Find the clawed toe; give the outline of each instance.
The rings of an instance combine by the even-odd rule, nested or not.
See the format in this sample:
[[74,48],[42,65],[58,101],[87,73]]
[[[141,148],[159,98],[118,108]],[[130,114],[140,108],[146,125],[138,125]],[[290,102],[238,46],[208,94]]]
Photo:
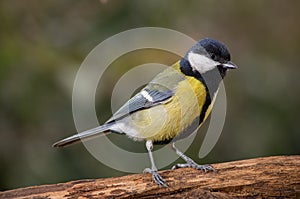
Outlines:
[[212,166],[208,165],[199,165],[195,163],[188,163],[184,164],[177,164],[172,167],[173,170],[179,168],[193,168],[199,170],[203,170],[204,172],[211,171],[215,171],[215,170]]
[[201,170],[205,171],[203,172],[212,171],[216,171],[212,166],[208,165],[197,165],[200,166],[196,169]]
[[147,167],[144,171],[144,173],[148,173],[152,174],[152,178],[155,183],[164,187],[168,187],[168,186],[165,181],[157,172],[158,171],[148,168]]

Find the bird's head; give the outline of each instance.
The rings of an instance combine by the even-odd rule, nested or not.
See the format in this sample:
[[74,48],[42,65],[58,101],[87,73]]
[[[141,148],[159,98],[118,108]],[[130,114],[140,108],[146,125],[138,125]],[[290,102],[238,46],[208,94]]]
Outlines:
[[216,40],[209,38],[204,38],[198,42],[187,52],[185,56],[181,61],[181,65],[184,64],[188,64],[191,68],[193,72],[197,72],[198,73],[203,74],[216,68],[220,71],[220,72],[223,78],[224,77],[227,69],[235,69],[238,67],[233,63],[231,61],[231,57],[229,51],[226,46],[222,43]]

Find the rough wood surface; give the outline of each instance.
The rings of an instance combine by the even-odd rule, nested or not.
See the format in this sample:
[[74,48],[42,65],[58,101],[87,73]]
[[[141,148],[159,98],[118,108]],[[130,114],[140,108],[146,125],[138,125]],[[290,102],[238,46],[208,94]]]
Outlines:
[[266,198],[270,197],[279,198],[300,198],[300,156],[277,156],[273,157],[267,157],[216,164],[211,165],[218,171],[204,173],[204,172],[188,168],[171,171],[170,170],[159,172],[167,182],[170,188],[165,188],[158,186],[152,182],[150,174],[138,174],[112,178],[88,180],[82,180],[50,185],[35,186],[0,192],[0,198]]

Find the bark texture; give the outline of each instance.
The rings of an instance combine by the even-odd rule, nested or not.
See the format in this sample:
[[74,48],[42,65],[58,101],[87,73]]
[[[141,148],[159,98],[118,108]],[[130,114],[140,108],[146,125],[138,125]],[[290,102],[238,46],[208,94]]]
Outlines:
[[50,185],[35,186],[0,192],[0,198],[267,198],[271,197],[278,198],[300,198],[300,156],[277,156],[244,160],[215,164],[211,165],[216,169],[216,172],[205,172],[192,169],[189,168],[163,171],[159,172],[163,178],[167,181],[169,188],[163,188],[153,183],[150,174],[138,174],[112,178],[74,181]]

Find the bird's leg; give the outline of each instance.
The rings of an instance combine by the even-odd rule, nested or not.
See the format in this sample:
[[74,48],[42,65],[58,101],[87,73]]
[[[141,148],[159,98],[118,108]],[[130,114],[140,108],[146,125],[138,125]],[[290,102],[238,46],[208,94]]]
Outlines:
[[177,164],[172,167],[172,169],[183,168],[187,167],[194,168],[200,170],[202,170],[206,172],[207,171],[214,171],[216,170],[212,167],[208,165],[199,165],[192,160],[192,159],[185,155],[175,147],[174,142],[173,144],[172,142],[171,147],[176,153],[178,155],[184,160],[185,160],[186,163],[184,164]]
[[146,147],[148,151],[149,156],[151,163],[151,168],[146,168],[144,171],[144,173],[148,173],[152,174],[152,178],[156,184],[160,185],[164,187],[168,187],[167,184],[166,184],[164,179],[157,173],[157,169],[155,165],[152,153],[153,145],[152,141],[148,140],[146,143]]

